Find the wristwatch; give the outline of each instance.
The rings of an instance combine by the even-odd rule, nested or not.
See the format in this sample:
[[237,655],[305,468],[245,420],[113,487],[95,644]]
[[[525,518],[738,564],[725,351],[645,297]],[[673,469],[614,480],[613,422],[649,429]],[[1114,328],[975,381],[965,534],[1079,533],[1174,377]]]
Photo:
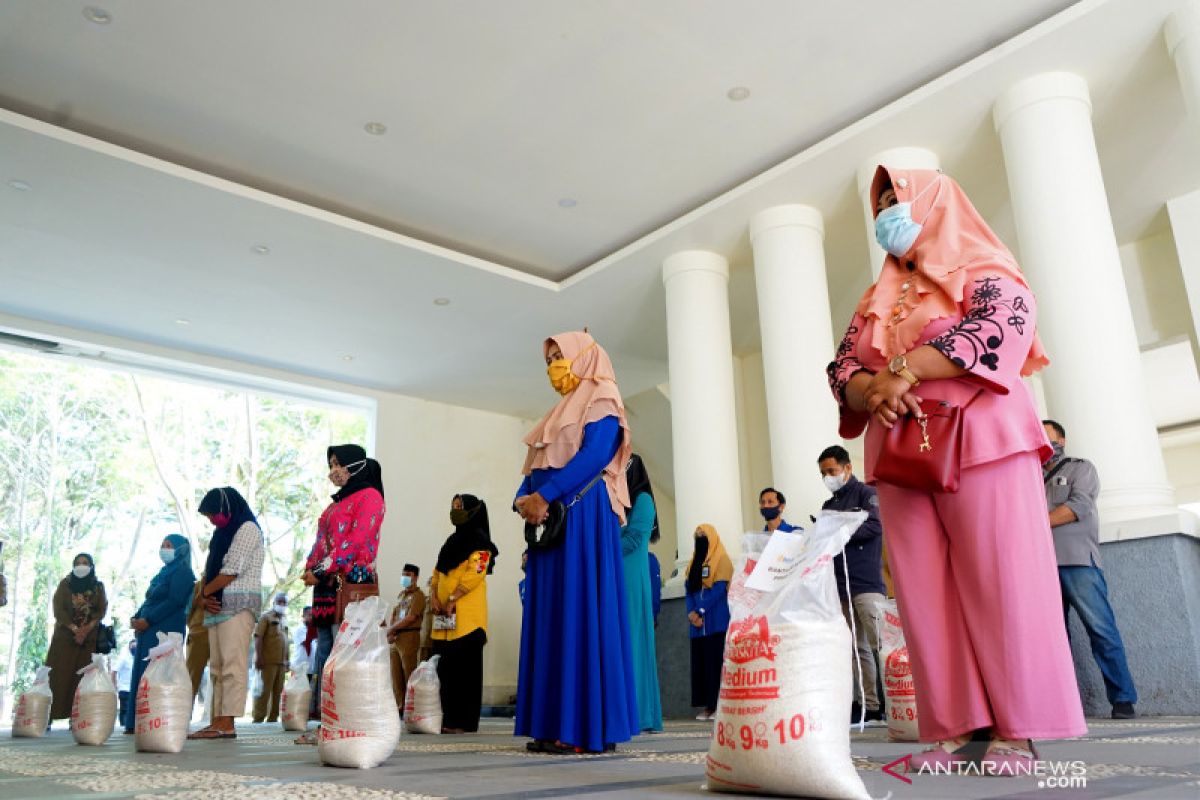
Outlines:
[[918,386],[920,381],[908,368],[907,360],[905,355],[901,354],[894,357],[889,364],[889,371],[893,374],[902,377],[914,387]]

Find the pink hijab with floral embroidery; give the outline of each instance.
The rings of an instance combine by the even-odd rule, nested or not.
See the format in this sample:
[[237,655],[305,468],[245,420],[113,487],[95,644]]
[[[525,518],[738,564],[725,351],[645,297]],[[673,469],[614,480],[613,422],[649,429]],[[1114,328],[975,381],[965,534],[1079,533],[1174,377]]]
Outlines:
[[[909,352],[919,340],[922,332],[933,319],[961,314],[966,285],[975,278],[999,273],[1029,288],[1011,252],[988,226],[955,180],[935,170],[908,170],[878,166],[869,195],[873,209],[889,180],[899,203],[910,202],[912,219],[923,226],[911,250],[902,259],[888,254],[877,282],[865,292],[856,310],[865,318],[875,320],[871,344],[887,359]],[[1050,363],[1036,334],[1020,374],[1029,375]],[[912,281],[914,291],[904,292],[904,281]],[[915,270],[906,269],[906,262],[915,264]]]

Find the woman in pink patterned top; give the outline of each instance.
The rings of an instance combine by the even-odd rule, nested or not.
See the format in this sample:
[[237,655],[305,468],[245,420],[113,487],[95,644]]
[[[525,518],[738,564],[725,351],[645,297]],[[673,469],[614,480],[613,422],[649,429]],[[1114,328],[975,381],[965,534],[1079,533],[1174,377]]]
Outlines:
[[[315,587],[312,608],[313,623],[317,630],[317,641],[313,664],[315,676],[310,707],[310,718],[319,719],[321,673],[332,648],[336,624],[338,588],[344,583],[364,584],[377,582],[375,563],[377,558],[381,525],[386,511],[380,464],[366,456],[366,451],[358,445],[347,444],[328,447],[329,480],[340,489],[319,518],[317,538],[306,563],[305,584]],[[297,739],[297,743],[316,744],[315,732],[309,732]]]
[[878,241],[889,253],[877,283],[865,293],[827,373],[841,412],[840,435],[851,439],[865,432],[866,480],[873,483],[886,432],[908,415],[920,416],[920,400],[943,400],[965,408],[960,487],[956,493],[927,492],[877,482],[885,536],[915,679],[921,739],[938,745],[913,757],[910,768],[981,761],[984,770],[1000,775],[1033,765],[1033,739],[1075,737],[1086,732],[1070,653],[1061,619],[1045,610],[1061,605],[1052,540],[1046,515],[1040,464],[1051,453],[1029,391],[1020,378],[1048,364],[1036,335],[1036,301],[1016,262],[953,180],[937,171],[878,168],[872,188]]

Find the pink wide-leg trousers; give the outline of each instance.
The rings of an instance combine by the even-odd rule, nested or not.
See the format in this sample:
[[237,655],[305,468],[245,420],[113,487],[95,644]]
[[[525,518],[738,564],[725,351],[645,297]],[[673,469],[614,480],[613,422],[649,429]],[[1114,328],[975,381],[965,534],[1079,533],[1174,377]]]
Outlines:
[[963,470],[957,494],[932,494],[879,483],[877,487],[886,544],[914,676],[921,740],[940,741],[985,727],[1009,739],[1054,739],[1084,735],[1086,727],[1062,614],[1061,596],[1039,460],[1035,453],[1029,451]]

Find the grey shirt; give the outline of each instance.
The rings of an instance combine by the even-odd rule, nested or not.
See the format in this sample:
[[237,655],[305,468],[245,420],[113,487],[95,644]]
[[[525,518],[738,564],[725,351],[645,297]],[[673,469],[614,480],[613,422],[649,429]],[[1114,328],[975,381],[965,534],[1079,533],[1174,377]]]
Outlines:
[[1094,467],[1089,461],[1068,457],[1057,462],[1044,475],[1048,512],[1064,504],[1073,511],[1078,520],[1052,528],[1058,566],[1099,566],[1099,523],[1096,505],[1096,500],[1100,487],[1098,476]]

